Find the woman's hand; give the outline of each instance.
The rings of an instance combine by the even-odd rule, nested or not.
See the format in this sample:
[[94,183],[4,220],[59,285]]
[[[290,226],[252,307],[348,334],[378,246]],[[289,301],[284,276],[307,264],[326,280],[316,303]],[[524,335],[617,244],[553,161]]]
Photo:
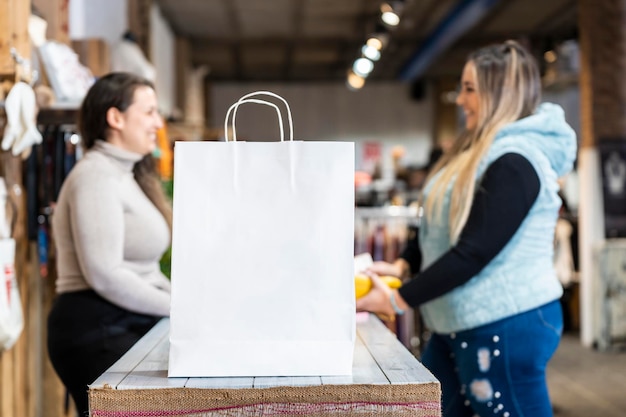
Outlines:
[[379,278],[377,274],[372,273],[367,275],[369,275],[372,282],[372,288],[366,295],[356,300],[356,305],[357,311],[368,311],[382,316],[386,319],[393,320],[395,313],[391,304],[390,299],[391,289]]
[[401,278],[404,271],[399,262],[389,263],[381,261],[376,261],[365,271],[371,275],[377,275],[381,276],[388,275],[397,277]]

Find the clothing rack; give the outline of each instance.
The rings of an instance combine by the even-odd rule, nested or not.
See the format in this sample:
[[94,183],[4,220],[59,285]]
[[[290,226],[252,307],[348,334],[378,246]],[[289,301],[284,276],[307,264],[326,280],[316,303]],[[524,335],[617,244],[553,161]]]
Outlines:
[[372,207],[374,208],[359,207],[355,208],[355,254],[369,252],[375,261],[381,261],[392,262],[399,257],[410,235],[416,231],[419,224],[420,209],[415,205],[406,207],[402,206]]
[[[65,109],[61,112],[53,113],[62,116],[54,120],[45,110],[38,119],[38,126],[43,138],[42,144],[34,146],[30,155],[24,162],[24,180],[27,197],[27,224],[28,240],[37,242],[37,256],[39,263],[39,273],[42,278],[48,278],[51,269],[49,265],[51,243],[50,216],[53,211],[53,207],[58,197],[63,182],[81,154],[80,147],[76,138],[77,133],[76,125],[72,122],[76,112]],[[41,123],[42,119],[48,123]]]
[[[417,204],[407,206],[361,207],[355,208],[355,254],[370,253],[374,261],[394,262],[400,256],[408,241],[415,238],[418,232],[422,211]],[[424,340],[423,324],[417,310],[409,309],[404,315],[396,317],[395,322],[386,323],[405,347],[411,351],[416,357],[420,356]]]

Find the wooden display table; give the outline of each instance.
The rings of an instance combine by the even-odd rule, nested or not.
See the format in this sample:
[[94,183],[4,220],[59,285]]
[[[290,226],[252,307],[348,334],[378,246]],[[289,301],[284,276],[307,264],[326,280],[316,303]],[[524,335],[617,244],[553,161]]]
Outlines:
[[396,338],[375,316],[364,315],[357,323],[357,339],[355,345],[353,372],[352,377],[267,377],[167,378],[169,343],[169,319],[163,319],[119,360],[89,387],[91,417],[149,417],[172,416],[196,417],[219,416],[394,416],[433,417],[441,415],[440,400],[440,384],[434,377]]

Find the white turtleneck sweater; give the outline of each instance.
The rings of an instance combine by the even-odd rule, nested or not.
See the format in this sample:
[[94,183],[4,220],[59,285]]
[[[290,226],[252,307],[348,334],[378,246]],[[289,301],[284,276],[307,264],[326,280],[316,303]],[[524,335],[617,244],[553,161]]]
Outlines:
[[91,289],[112,303],[130,311],[157,316],[168,316],[170,305],[170,282],[160,271],[159,260],[170,243],[170,233],[165,219],[142,191],[134,179],[132,168],[143,156],[122,149],[103,141],[98,141],[71,171],[62,187],[52,220],[53,234],[56,245],[58,276],[56,286],[58,293],[63,293]]

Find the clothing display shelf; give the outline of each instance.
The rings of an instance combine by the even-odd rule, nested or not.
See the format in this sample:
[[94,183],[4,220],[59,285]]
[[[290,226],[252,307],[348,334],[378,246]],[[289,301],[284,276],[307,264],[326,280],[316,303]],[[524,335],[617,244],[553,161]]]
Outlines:
[[375,261],[383,261],[392,262],[400,255],[412,233],[416,233],[419,226],[421,209],[416,205],[409,206],[392,206],[367,208],[358,206],[355,210],[355,254],[370,253]]
[[39,272],[42,278],[47,278],[53,269],[52,257],[54,252],[50,226],[51,215],[63,182],[82,154],[82,148],[79,143],[76,123],[77,107],[68,105],[58,104],[54,106],[41,109],[37,117],[37,126],[42,135],[42,143],[33,146],[30,155],[23,163],[23,176],[27,196],[26,201],[26,219],[28,240],[37,242],[37,255],[39,263]]

